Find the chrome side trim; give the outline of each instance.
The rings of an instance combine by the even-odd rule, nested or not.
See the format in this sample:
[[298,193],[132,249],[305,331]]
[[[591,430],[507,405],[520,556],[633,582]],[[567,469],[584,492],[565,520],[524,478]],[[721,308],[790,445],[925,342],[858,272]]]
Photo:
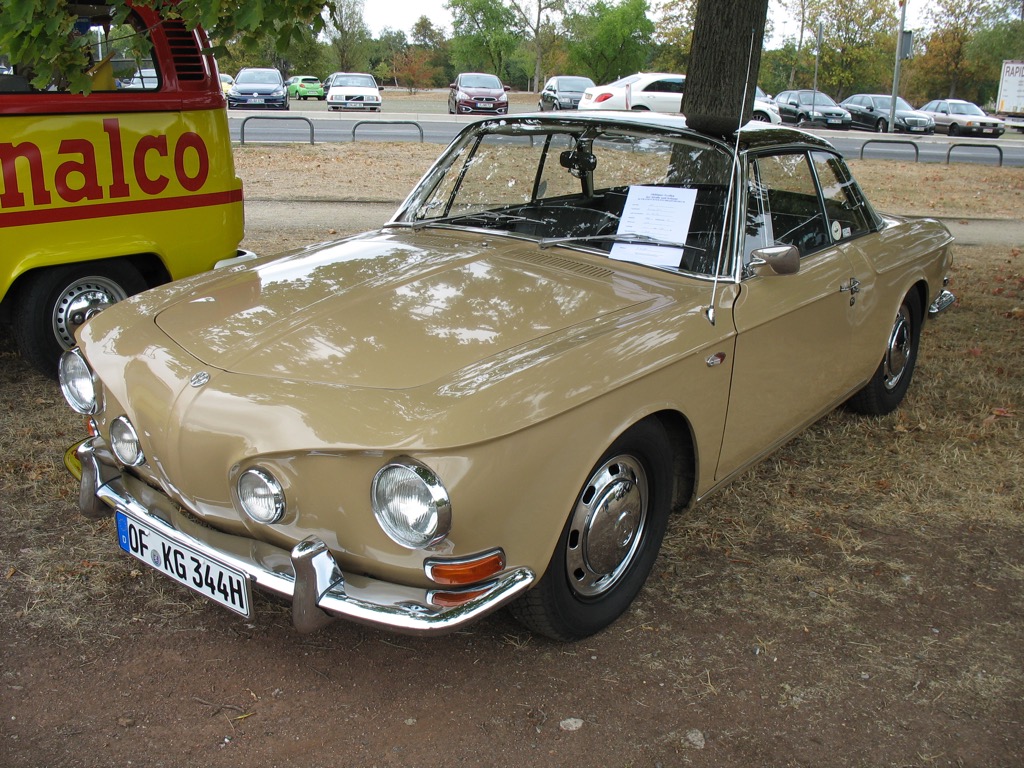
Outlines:
[[441,607],[429,603],[430,590],[391,583],[342,571],[324,542],[311,536],[289,551],[268,543],[207,528],[183,515],[165,496],[130,475],[124,475],[103,460],[106,450],[96,437],[79,446],[77,453],[83,468],[80,502],[84,514],[92,516],[117,510],[157,530],[163,536],[244,573],[257,587],[292,600],[293,623],[300,632],[313,632],[337,617],[405,634],[436,635],[455,631],[502,607],[530,587],[537,578],[532,570],[524,567],[508,570],[480,587],[487,591],[459,606]]
[[929,306],[928,313],[929,318],[933,318],[946,310],[956,302],[956,296],[948,290],[944,289],[939,295],[933,303]]

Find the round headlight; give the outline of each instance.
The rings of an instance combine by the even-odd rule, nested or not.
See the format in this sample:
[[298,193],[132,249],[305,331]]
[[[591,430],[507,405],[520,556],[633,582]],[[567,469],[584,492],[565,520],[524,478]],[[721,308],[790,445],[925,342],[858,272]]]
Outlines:
[[62,392],[72,409],[81,414],[88,415],[95,414],[98,409],[97,390],[96,383],[93,373],[78,348],[74,348],[63,353],[59,363],[59,379]]
[[145,462],[145,458],[136,431],[126,416],[120,416],[111,423],[109,432],[111,448],[118,459],[126,466],[138,466]]
[[373,481],[371,490],[372,506],[375,517],[386,534],[394,541],[402,546],[412,549],[426,547],[447,535],[450,529],[451,517],[451,504],[446,490],[440,480],[429,468],[410,459],[403,458],[390,463],[379,470]]
[[240,503],[244,512],[256,522],[264,524],[274,523],[281,519],[285,510],[285,496],[280,483],[266,471],[254,468],[244,471],[237,482],[237,489]]

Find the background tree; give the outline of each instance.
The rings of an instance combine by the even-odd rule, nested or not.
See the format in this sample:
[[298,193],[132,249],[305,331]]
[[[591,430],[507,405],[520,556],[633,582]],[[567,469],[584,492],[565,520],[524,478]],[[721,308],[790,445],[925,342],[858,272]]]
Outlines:
[[649,7],[646,0],[623,0],[617,5],[610,5],[602,0],[597,0],[590,7],[568,13],[565,24],[569,35],[569,64],[573,72],[587,75],[599,83],[608,83],[622,76],[645,69],[651,55],[655,26],[648,16]]
[[[11,62],[33,72],[33,86],[44,89],[58,73],[63,73],[74,91],[89,92],[92,80],[85,74],[89,61],[89,39],[73,34],[78,17],[77,7],[62,0],[18,0],[4,3],[0,18],[0,50],[5,51]],[[302,37],[304,28],[311,27],[317,34],[324,29],[323,11],[333,12],[334,0],[278,0],[274,2],[249,2],[245,0],[181,0],[175,4],[165,0],[138,0],[137,5],[163,8],[165,16],[181,18],[188,27],[203,26],[207,31],[216,33],[216,39],[226,42],[230,41],[243,48],[261,45],[259,32],[269,33],[278,52],[286,52],[293,41]],[[113,0],[113,25],[123,23],[129,8],[120,0]]]
[[443,27],[436,27],[427,16],[421,16],[414,25],[412,29],[412,44],[428,54],[427,65],[433,73],[431,86],[444,86],[450,83],[454,78],[455,74],[450,55],[450,44]]
[[519,43],[518,21],[513,12],[499,0],[450,0],[446,5],[453,14],[453,36],[451,44],[451,51],[453,62],[459,71],[478,70],[493,73],[507,82],[509,63]]
[[370,70],[380,83],[398,84],[396,75],[399,59],[406,51],[409,45],[405,32],[388,28],[384,28],[376,39],[369,40],[369,48]]
[[364,0],[335,0],[335,6],[330,18],[329,40],[334,54],[334,69],[342,71],[351,71],[364,72],[370,68],[370,33],[363,17]]
[[534,90],[538,90],[542,87],[543,61],[547,48],[551,47],[554,37],[550,32],[552,28],[552,13],[562,13],[565,8],[565,0],[509,0],[509,6],[518,21],[519,27],[526,32],[528,43],[531,49],[533,62],[533,80]]
[[653,68],[660,71],[685,73],[687,71],[692,42],[696,12],[697,0],[667,0],[658,6],[660,20],[655,33],[657,52],[652,63]]

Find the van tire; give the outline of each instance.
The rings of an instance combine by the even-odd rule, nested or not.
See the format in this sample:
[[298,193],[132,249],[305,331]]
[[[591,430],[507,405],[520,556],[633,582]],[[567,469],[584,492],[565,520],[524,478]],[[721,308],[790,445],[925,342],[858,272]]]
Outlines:
[[12,326],[13,335],[23,357],[47,377],[56,378],[59,358],[63,351],[73,345],[74,332],[85,319],[86,312],[114,303],[148,288],[143,277],[131,263],[123,258],[40,269],[26,275],[14,299]]

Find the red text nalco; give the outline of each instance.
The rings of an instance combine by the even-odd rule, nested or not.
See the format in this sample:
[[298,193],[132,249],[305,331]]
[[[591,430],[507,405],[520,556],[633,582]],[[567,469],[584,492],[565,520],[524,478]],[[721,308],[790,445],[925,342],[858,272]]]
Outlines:
[[[102,120],[106,141],[95,144],[86,138],[69,138],[60,140],[55,167],[49,168],[42,150],[33,142],[0,142],[0,164],[2,168],[3,191],[0,195],[0,208],[7,210],[26,207],[26,193],[30,191],[32,203],[36,207],[50,205],[54,194],[67,203],[86,201],[110,201],[142,195],[153,196],[161,194],[171,182],[171,174],[183,190],[194,193],[202,189],[209,175],[210,165],[208,150],[201,136],[194,132],[183,132],[172,146],[167,135],[142,135],[133,148],[124,146],[119,119],[114,117]],[[28,164],[30,189],[21,189],[16,164],[20,160]],[[110,174],[109,184],[101,184],[97,158],[108,155]],[[173,159],[172,163],[158,161],[162,159]]]

